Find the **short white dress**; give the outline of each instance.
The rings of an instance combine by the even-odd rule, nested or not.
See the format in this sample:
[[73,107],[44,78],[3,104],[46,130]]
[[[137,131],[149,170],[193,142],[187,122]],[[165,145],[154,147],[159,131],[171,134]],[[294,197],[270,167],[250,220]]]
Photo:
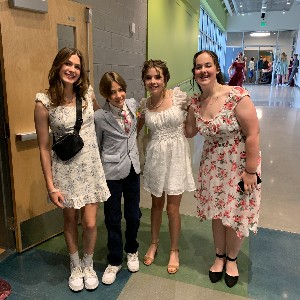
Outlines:
[[[106,181],[101,161],[97,143],[94,122],[94,117],[93,102],[91,97],[93,90],[90,85],[83,101],[83,107],[87,100],[87,107],[83,109],[82,115],[83,123],[80,131],[80,135],[84,142],[84,146],[79,153],[67,161],[63,161],[58,158],[54,151],[52,151],[52,170],[54,186],[60,190],[65,198],[64,207],[79,209],[87,204],[101,202],[105,201],[109,198],[110,194]],[[51,130],[54,135],[56,140],[63,135],[68,133],[73,132],[76,118],[76,106],[65,106],[51,107],[49,97],[44,93],[37,93],[35,102],[40,102],[49,110],[49,123]]]
[[189,144],[184,134],[183,123],[186,117],[185,109],[188,105],[189,99],[186,93],[182,92],[178,87],[173,90],[173,106],[166,110],[159,112],[152,112],[147,109],[147,103],[148,99],[143,98],[140,103],[140,114],[145,118],[145,122],[150,134],[150,140],[146,149],[146,155],[143,176],[143,187],[152,194],[157,197],[162,196],[163,192],[169,195],[179,195],[186,191],[195,191],[195,184],[192,172]]

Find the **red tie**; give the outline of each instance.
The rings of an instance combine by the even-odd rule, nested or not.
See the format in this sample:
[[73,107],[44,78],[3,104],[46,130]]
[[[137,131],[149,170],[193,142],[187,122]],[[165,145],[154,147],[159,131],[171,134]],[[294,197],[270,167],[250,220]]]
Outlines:
[[124,129],[127,134],[130,132],[131,124],[131,123],[128,118],[128,115],[127,115],[125,110],[122,110],[121,115],[123,116],[124,122]]

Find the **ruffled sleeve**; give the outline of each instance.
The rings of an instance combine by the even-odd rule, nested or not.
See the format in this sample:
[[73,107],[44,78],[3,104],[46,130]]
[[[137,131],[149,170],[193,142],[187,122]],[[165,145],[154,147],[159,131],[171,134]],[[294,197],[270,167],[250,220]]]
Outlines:
[[144,118],[146,113],[147,98],[142,98],[139,104],[137,111],[137,117],[140,118]]
[[232,95],[232,99],[237,103],[243,98],[246,96],[250,96],[249,92],[245,88],[238,86],[234,86],[236,87],[233,87],[231,91]]
[[174,105],[175,105],[179,106],[182,110],[186,110],[191,103],[191,99],[187,94],[186,92],[181,91],[179,87],[175,87],[173,90],[173,97]]
[[49,111],[50,107],[50,100],[47,94],[43,93],[37,93],[36,95],[35,102],[41,102]]
[[94,93],[93,89],[91,85],[89,85],[88,89],[84,97],[87,102],[93,102],[92,97],[93,93]]

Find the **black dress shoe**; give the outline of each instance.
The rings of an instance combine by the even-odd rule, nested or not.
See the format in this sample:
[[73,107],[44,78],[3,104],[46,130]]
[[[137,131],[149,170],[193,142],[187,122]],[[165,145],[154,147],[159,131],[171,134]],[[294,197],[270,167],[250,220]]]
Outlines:
[[[239,276],[232,276],[228,274],[225,271],[225,282],[228,287],[231,288],[235,285],[237,284]],[[235,261],[237,260],[237,256],[235,259],[232,259],[227,256],[226,259],[230,261]]]
[[[224,267],[223,270],[220,272],[215,272],[209,271],[209,277],[212,283],[215,283],[221,280],[223,276]],[[226,254],[221,255],[217,254],[215,255],[219,258],[225,258],[226,256]]]

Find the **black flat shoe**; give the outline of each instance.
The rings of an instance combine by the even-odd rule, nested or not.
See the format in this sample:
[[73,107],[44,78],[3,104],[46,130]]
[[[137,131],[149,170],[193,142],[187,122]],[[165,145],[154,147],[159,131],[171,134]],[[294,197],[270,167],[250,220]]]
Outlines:
[[[231,288],[235,285],[237,284],[239,276],[232,276],[228,274],[225,271],[225,282],[228,287]],[[226,259],[230,261],[235,261],[237,260],[237,256],[235,259],[232,259],[227,256]]]
[[[223,270],[220,272],[215,272],[209,271],[209,277],[211,282],[214,283],[215,283],[221,280],[223,276],[224,267]],[[216,256],[219,258],[225,258],[226,256],[226,254],[220,255],[216,253]],[[224,265],[225,267],[225,264]]]

